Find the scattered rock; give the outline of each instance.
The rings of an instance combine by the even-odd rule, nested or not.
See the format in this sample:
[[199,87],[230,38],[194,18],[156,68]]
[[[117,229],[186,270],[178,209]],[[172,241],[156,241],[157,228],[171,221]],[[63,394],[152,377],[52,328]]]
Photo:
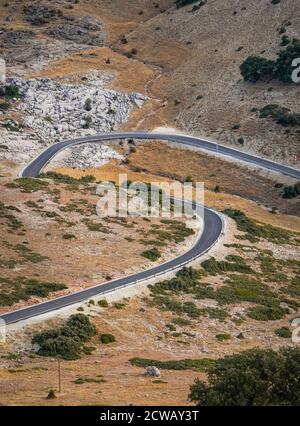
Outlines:
[[154,377],[160,377],[161,375],[160,371],[157,367],[153,366],[149,366],[145,368],[144,376],[145,374],[145,376]]

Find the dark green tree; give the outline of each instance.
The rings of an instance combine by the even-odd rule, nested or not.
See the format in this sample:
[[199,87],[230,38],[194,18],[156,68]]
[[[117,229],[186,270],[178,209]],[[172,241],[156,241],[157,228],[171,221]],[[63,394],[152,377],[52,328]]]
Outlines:
[[208,384],[198,379],[194,383],[191,387],[189,396],[190,400],[195,401],[197,405],[214,406],[246,406],[269,405],[300,405],[300,347],[293,348],[283,348],[277,352],[271,350],[253,349],[245,351],[241,353],[225,357],[217,361],[216,365],[209,369],[208,376]]
[[240,71],[245,81],[256,82],[263,78],[270,78],[272,77],[274,62],[266,59],[262,57],[254,56],[250,56],[242,63],[240,67]]

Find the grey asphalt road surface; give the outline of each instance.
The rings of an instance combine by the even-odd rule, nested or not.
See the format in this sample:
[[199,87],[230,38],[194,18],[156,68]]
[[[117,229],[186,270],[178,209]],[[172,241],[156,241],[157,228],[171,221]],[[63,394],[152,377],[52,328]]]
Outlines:
[[[108,282],[96,285],[90,288],[68,295],[2,315],[1,318],[8,324],[27,319],[87,300],[90,298],[130,285],[142,280],[151,278],[177,268],[206,253],[216,242],[222,233],[223,225],[221,216],[215,211],[205,208],[204,211],[204,228],[202,234],[195,244],[189,251],[174,259],[150,269],[122,278]],[[27,177],[36,177],[50,160],[60,151],[68,147],[80,144],[93,142],[98,143],[105,143],[112,140],[135,138],[136,139],[163,140],[193,147],[216,153],[260,167],[298,179],[300,179],[300,171],[296,169],[261,158],[221,145],[206,140],[179,134],[174,134],[154,133],[143,131],[135,132],[117,132],[66,140],[49,147],[43,152],[26,167],[21,171],[20,176]]]

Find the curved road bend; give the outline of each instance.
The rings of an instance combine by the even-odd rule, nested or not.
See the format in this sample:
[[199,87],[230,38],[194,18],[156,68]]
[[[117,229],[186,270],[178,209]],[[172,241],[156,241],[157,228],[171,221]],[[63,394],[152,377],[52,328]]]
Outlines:
[[300,170],[262,158],[222,145],[203,139],[185,135],[161,133],[153,133],[145,131],[134,131],[132,132],[115,132],[107,134],[101,134],[94,136],[88,136],[75,139],[65,140],[49,147],[34,160],[21,172],[20,176],[34,177],[38,175],[44,166],[60,151],[70,146],[89,142],[102,143],[112,140],[130,138],[154,140],[163,140],[204,150],[228,157],[275,172],[300,180]]
[[[96,285],[90,288],[68,295],[2,315],[1,318],[8,324],[20,321],[87,300],[91,297],[109,292],[147,278],[155,276],[176,268],[183,265],[207,252],[216,242],[222,233],[223,225],[221,217],[212,210],[204,208],[204,230],[194,246],[189,251],[174,259],[145,271],[105,283]],[[206,140],[179,134],[171,134],[153,133],[142,131],[137,132],[118,132],[84,137],[72,140],[66,140],[51,146],[44,151],[21,172],[19,176],[28,177],[36,177],[50,160],[60,151],[70,146],[91,142],[104,143],[110,140],[133,138],[156,140],[164,140],[214,152],[239,160],[276,172],[287,175],[300,180],[300,171],[287,166],[283,165],[264,159],[221,145]]]

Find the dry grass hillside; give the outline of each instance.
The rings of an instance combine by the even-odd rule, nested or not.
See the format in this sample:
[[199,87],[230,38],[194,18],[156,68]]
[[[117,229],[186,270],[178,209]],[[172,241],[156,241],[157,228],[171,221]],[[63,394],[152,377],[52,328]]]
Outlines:
[[[97,148],[87,152],[66,150],[49,163],[45,170],[59,173],[32,179],[15,179],[20,169],[46,147],[67,136],[63,131],[41,139],[41,130],[54,128],[53,117],[66,99],[51,102],[50,114],[45,116],[46,101],[37,114],[40,100],[0,96],[0,314],[145,269],[172,258],[190,248],[195,239],[194,221],[165,221],[158,218],[100,218],[96,213],[96,182],[117,181],[125,172],[129,180],[146,182],[205,181],[205,205],[224,212],[225,233],[208,254],[174,276],[170,274],[161,281],[120,289],[102,299],[96,298],[67,309],[50,319],[13,325],[9,330],[6,342],[0,345],[0,405],[71,405],[188,404],[189,387],[196,377],[206,378],[206,366],[222,356],[255,347],[276,349],[297,345],[292,341],[293,321],[300,311],[300,195],[283,198],[286,189],[295,190],[295,180],[219,157],[159,141],[116,141],[110,154],[99,163],[86,163],[98,155]],[[245,84],[238,68],[249,55],[260,55],[273,60],[281,47],[282,33],[290,39],[300,37],[300,4],[294,0],[281,0],[276,6],[269,0],[199,0],[185,7],[176,8],[174,0],[0,0],[0,56],[6,59],[8,76],[26,80],[45,78],[64,86],[65,95],[70,84],[83,88],[82,98],[88,92],[87,75],[95,71],[97,88],[114,89],[116,98],[136,92],[146,97],[140,105],[135,105],[121,121],[112,122],[112,129],[152,129],[163,126],[203,136],[298,167],[300,163],[299,126],[285,127],[268,118],[259,118],[259,109],[269,104],[277,104],[298,115],[300,86],[272,81]],[[77,359],[62,359],[62,392],[58,393],[57,362],[54,356],[43,356],[32,343],[33,335],[42,330],[59,327],[76,310],[87,315],[98,330]],[[87,113],[103,122],[114,112],[106,100],[102,109],[89,109],[72,99],[70,110],[76,111],[79,124]],[[145,376],[143,367],[158,364],[161,374],[158,378]],[[40,128],[31,127],[30,110],[43,119]],[[105,129],[86,126],[76,130],[86,134]],[[112,334],[116,341],[104,344],[101,334]],[[52,388],[57,396],[53,401],[46,398]],[[26,115],[21,108],[27,102],[32,107]],[[74,116],[66,114],[66,124],[74,123]],[[48,101],[53,94],[50,89],[44,96]],[[76,136],[72,128],[67,137]],[[118,112],[125,106],[117,103]]]
[[[274,103],[288,108],[294,113],[299,113],[299,85],[281,83],[274,80],[268,82],[248,83],[243,82],[239,69],[240,64],[250,55],[260,55],[273,60],[281,48],[280,28],[285,28],[285,35],[290,39],[299,38],[300,6],[294,0],[285,0],[275,6],[268,0],[258,2],[254,0],[229,0],[225,3],[212,0],[208,0],[205,5],[198,7],[199,2],[177,9],[173,0],[155,1],[131,1],[129,6],[127,2],[117,0],[107,1],[80,0],[77,4],[50,2],[59,6],[64,14],[74,19],[86,15],[95,17],[102,22],[105,35],[101,43],[90,42],[95,46],[89,52],[82,43],[76,47],[69,45],[57,55],[53,54],[53,59],[63,62],[48,61],[36,75],[59,77],[74,73],[75,69],[81,72],[87,69],[100,69],[114,73],[118,78],[112,84],[122,90],[138,90],[149,95],[150,99],[141,110],[134,113],[132,118],[124,127],[152,128],[158,125],[168,125],[199,135],[205,135],[231,145],[297,166],[299,162],[299,127],[281,127],[270,119],[260,118],[258,113],[250,110]],[[25,0],[8,6],[4,1],[0,13],[3,29],[8,30],[33,30],[32,41],[38,50],[48,39],[49,53],[56,49],[58,41],[45,31],[53,26],[51,22],[42,27],[32,26],[24,19],[23,8],[29,4],[44,3]],[[17,39],[15,49],[7,48],[2,42],[2,54],[14,62],[29,55],[29,50],[24,48],[24,41]],[[42,64],[47,52],[40,50]],[[243,146],[237,141],[243,137]],[[109,57],[110,65],[105,62]],[[78,56],[78,51],[85,52]]]
[[260,55],[273,60],[280,49],[281,37],[278,31],[287,21],[291,24],[286,27],[286,35],[290,38],[299,38],[300,7],[297,2],[287,0],[275,6],[268,0],[259,2],[252,0],[231,0],[224,2],[208,0],[207,4],[192,13],[192,4],[181,9],[172,8],[140,25],[128,35],[129,44],[125,46],[126,50],[137,49],[137,58],[161,66],[161,77],[153,81],[149,88],[153,96],[162,98],[168,103],[155,116],[143,122],[143,127],[149,127],[157,120],[199,135],[208,135],[223,142],[238,146],[237,138],[244,137],[244,149],[299,166],[299,131],[287,129],[268,120],[259,118],[257,113],[251,112],[252,108],[261,108],[268,104],[276,103],[299,114],[299,85],[280,83],[276,81],[260,82],[255,84],[243,82],[239,71],[240,64],[250,55]]

